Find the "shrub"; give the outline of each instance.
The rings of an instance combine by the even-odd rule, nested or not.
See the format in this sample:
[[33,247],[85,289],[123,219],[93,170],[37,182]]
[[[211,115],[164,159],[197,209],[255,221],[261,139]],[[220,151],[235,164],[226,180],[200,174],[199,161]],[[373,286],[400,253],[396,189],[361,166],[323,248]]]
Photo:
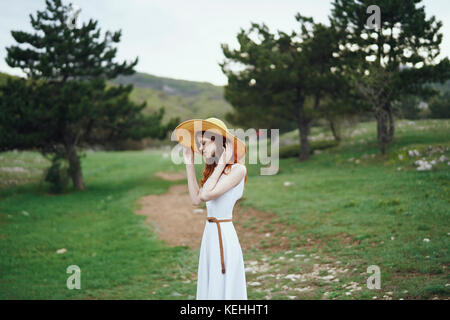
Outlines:
[[429,107],[430,111],[430,113],[429,117],[435,119],[446,119],[450,118],[450,93],[445,94],[447,95],[443,95],[435,97],[431,100]]

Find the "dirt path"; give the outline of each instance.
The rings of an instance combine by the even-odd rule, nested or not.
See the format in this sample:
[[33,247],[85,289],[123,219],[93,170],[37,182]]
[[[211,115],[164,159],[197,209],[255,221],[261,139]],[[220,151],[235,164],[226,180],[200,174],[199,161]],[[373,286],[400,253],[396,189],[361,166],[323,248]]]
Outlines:
[[[140,209],[135,213],[147,216],[146,222],[159,236],[168,246],[186,245],[195,250],[200,247],[203,232],[207,214],[206,208],[204,203],[199,206],[193,206],[190,201],[187,184],[177,184],[170,187],[167,193],[159,195],[149,195],[139,199]],[[287,237],[273,234],[277,230],[284,230],[284,234],[289,232],[286,226],[274,222],[276,215],[272,213],[267,213],[250,208],[245,210],[241,205],[241,201],[245,201],[245,198],[241,198],[235,205],[233,213],[233,220],[241,245],[243,251],[245,252],[253,246],[255,246],[260,249],[264,248],[270,251],[287,250],[289,247],[289,241]],[[172,181],[181,181],[186,178],[185,173],[177,173],[157,172],[155,176]]]

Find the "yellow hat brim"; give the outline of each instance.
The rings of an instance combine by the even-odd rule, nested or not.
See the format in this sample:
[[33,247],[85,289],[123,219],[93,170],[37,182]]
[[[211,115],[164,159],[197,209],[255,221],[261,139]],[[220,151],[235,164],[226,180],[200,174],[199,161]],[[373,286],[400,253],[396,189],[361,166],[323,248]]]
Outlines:
[[235,143],[237,151],[237,155],[236,157],[238,160],[245,156],[246,150],[247,149],[245,143],[232,134],[227,130],[225,130],[221,127],[214,123],[203,119],[191,119],[185,121],[181,123],[175,128],[173,133],[178,143],[185,147],[192,147],[193,151],[197,153],[201,154],[195,141],[195,132],[202,131],[210,131],[214,133],[218,133],[227,138]]

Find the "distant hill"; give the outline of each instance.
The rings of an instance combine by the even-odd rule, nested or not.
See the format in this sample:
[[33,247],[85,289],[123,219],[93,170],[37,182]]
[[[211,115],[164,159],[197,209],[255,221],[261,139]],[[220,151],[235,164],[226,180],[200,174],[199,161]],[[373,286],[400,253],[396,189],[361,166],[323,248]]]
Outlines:
[[12,75],[2,72],[0,72],[0,85],[1,85],[5,83],[6,83],[8,77],[9,78],[19,78],[19,77]]
[[179,116],[182,121],[193,118],[202,118],[215,117],[224,118],[225,113],[232,111],[232,106],[223,99],[223,87],[214,85],[206,82],[198,82],[160,77],[144,73],[136,73],[130,76],[120,76],[114,79],[113,83],[118,84],[134,84],[134,89],[131,95],[132,100],[139,103],[145,101],[147,102],[147,106],[146,111],[153,111],[158,109],[162,106],[166,107],[166,112],[164,120],[174,117]]

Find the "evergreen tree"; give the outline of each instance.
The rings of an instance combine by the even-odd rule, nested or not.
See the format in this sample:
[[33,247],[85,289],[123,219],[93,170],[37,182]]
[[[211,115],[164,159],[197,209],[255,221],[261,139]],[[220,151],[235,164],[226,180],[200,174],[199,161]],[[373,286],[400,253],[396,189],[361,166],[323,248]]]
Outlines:
[[63,156],[69,163],[69,170],[75,189],[85,189],[77,147],[84,147],[94,143],[104,143],[112,140],[132,138],[137,140],[149,136],[157,138],[164,138],[168,130],[175,126],[180,119],[172,119],[168,125],[161,125],[164,109],[145,117],[142,112],[145,103],[138,105],[128,99],[133,86],[106,86],[106,81],[121,75],[132,75],[139,58],[131,62],[118,63],[114,61],[117,50],[113,45],[120,42],[121,30],[113,33],[107,31],[102,39],[97,23],[91,19],[78,28],[72,26],[69,20],[73,12],[70,7],[62,4],[61,0],[46,0],[46,11],[37,11],[36,16],[30,15],[31,24],[36,32],[11,31],[12,35],[18,44],[7,48],[7,60],[8,66],[21,68],[27,75],[27,79],[9,79],[0,91],[0,144],[1,150],[36,148],[44,154],[56,154],[55,158]]
[[[334,0],[330,20],[332,25],[340,34],[338,55],[343,61],[343,69],[352,81],[354,87],[371,107],[377,121],[379,147],[383,155],[393,138],[395,129],[392,103],[410,94],[426,97],[433,93],[430,87],[423,85],[430,82],[444,81],[450,77],[450,64],[448,58],[443,59],[437,63],[442,37],[440,30],[442,23],[433,16],[427,19],[424,6],[419,6],[421,0]],[[375,12],[367,9],[374,4],[380,8],[380,25],[373,28],[369,23]]]
[[[288,34],[280,31],[275,35],[270,32],[265,24],[260,25],[253,23],[248,31],[242,29],[237,38],[240,45],[240,49],[230,50],[227,44],[222,45],[223,53],[228,60],[220,64],[222,71],[228,76],[228,84],[225,88],[225,97],[237,111],[229,118],[237,122],[248,126],[257,127],[266,126],[270,128],[289,128],[295,125],[299,130],[300,147],[299,160],[303,161],[310,157],[310,150],[308,137],[313,119],[320,114],[319,109],[320,101],[333,90],[338,83],[336,79],[340,75],[331,73],[330,68],[334,63],[332,54],[335,50],[334,31],[321,24],[315,24],[313,19],[297,14],[295,18],[300,24],[300,32]],[[228,68],[231,62],[245,66],[244,70],[234,71]],[[250,37],[254,31],[259,40],[255,40]]]

